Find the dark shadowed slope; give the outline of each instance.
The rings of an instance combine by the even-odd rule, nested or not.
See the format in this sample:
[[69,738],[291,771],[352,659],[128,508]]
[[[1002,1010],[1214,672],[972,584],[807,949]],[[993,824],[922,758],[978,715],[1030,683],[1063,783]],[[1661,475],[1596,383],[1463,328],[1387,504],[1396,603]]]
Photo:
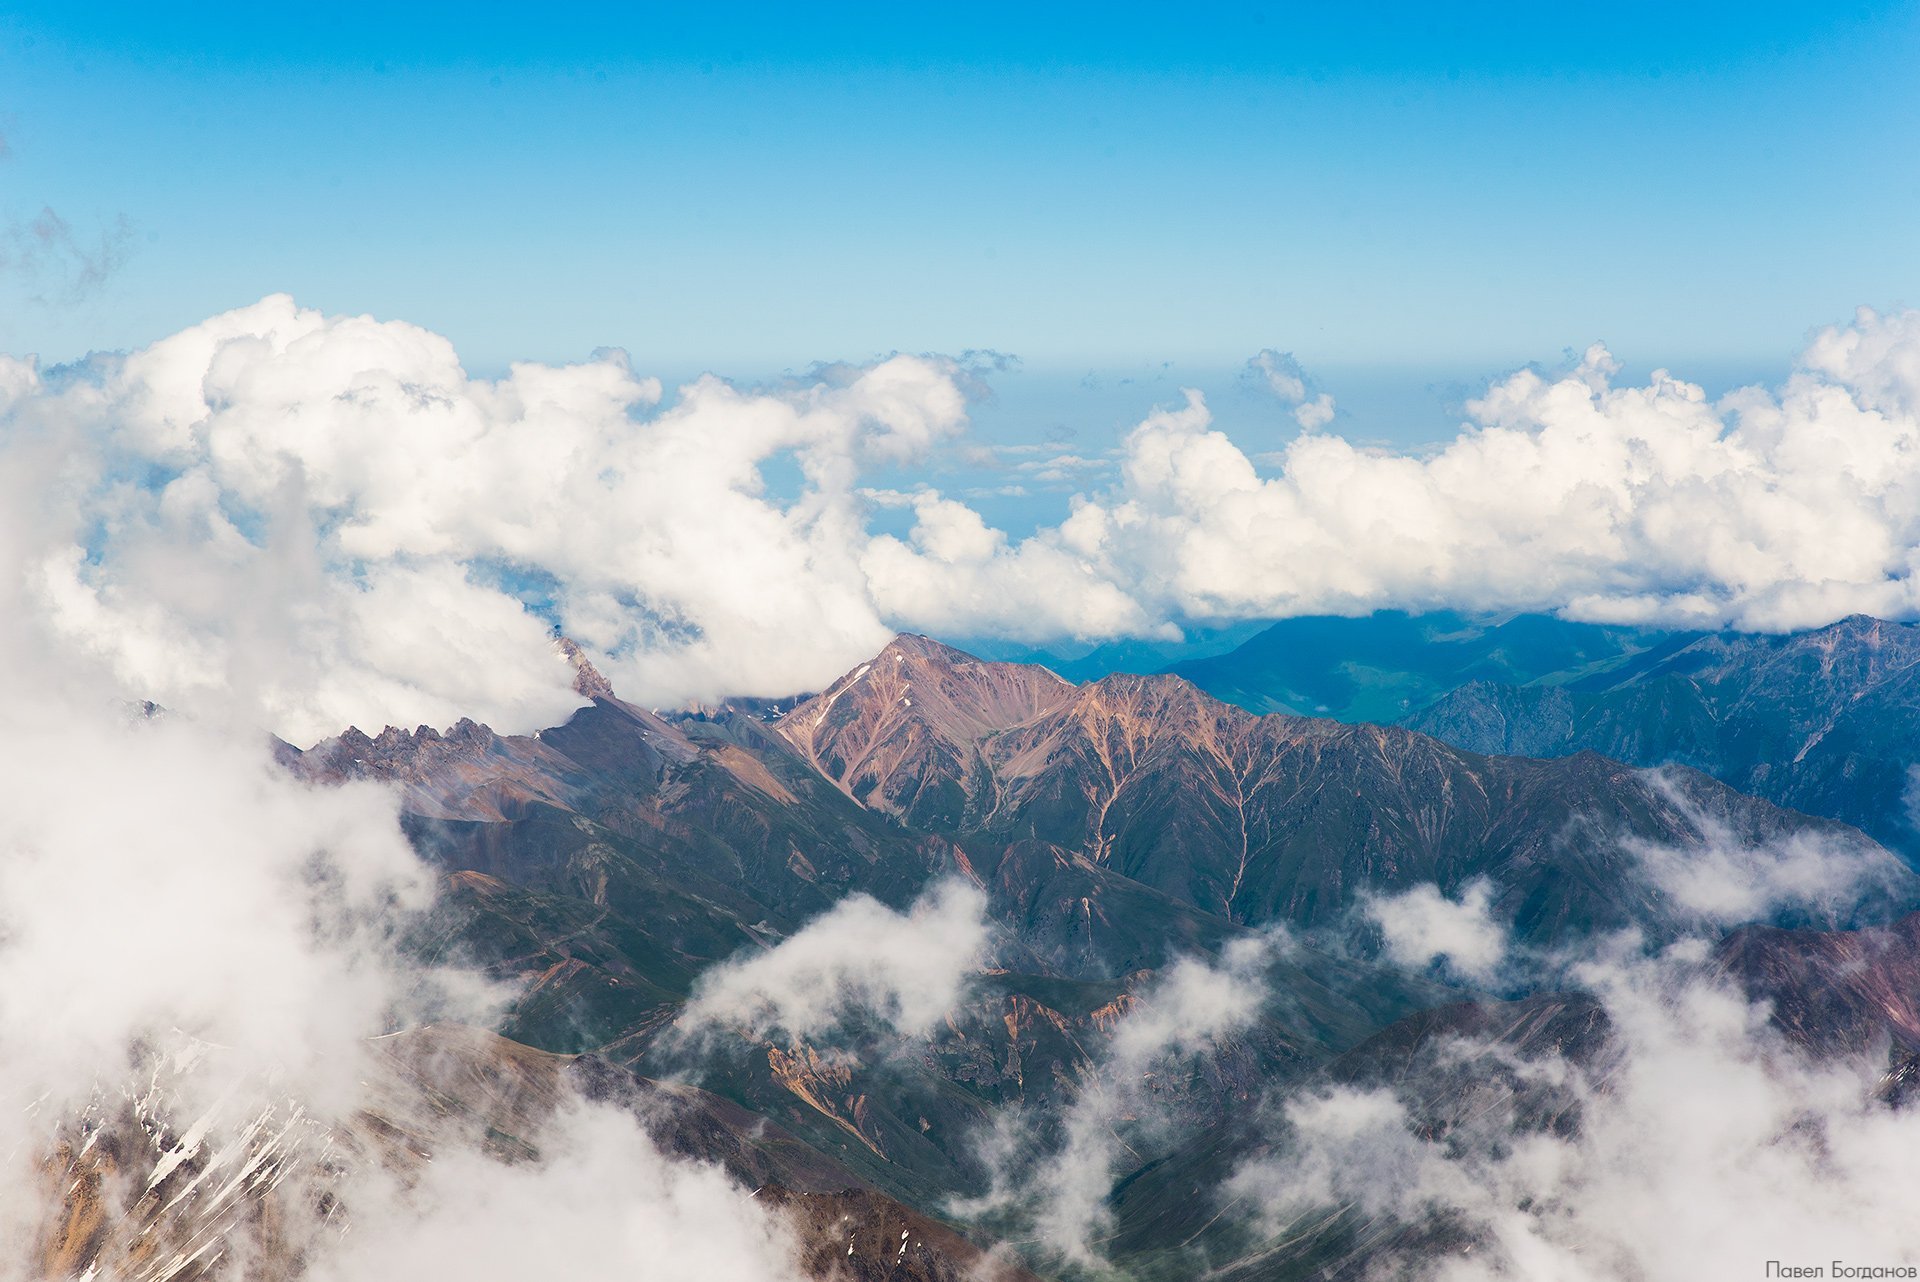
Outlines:
[[1659,642],[1664,634],[1633,628],[1587,624],[1531,613],[1493,621],[1452,612],[1411,615],[1396,610],[1352,618],[1317,616],[1281,620],[1226,654],[1180,662],[1163,670],[1187,679],[1216,697],[1258,713],[1277,712],[1354,721],[1395,722],[1461,685],[1476,680],[1521,684],[1545,678],[1562,680],[1621,662]]
[[1715,634],[1656,649],[1610,672],[1556,686],[1476,683],[1457,690],[1407,721],[1411,727],[1477,751],[1547,756],[1588,749],[1637,764],[1684,763],[1778,804],[1846,821],[1910,855],[1920,851],[1909,802],[1913,767],[1920,762],[1920,626],[1854,616],[1822,629],[1789,635]]

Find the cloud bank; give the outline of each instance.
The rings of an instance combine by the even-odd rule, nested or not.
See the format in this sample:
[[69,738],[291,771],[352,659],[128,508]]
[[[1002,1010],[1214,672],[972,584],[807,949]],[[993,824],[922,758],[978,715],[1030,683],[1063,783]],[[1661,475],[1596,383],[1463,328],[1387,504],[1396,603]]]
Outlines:
[[[672,406],[616,352],[565,369],[522,364],[497,381],[470,379],[446,339],[405,323],[319,315],[278,296],[205,322],[140,351],[49,372],[21,359],[0,362],[0,406],[10,471],[28,483],[35,537],[22,564],[37,615],[66,643],[100,656],[129,694],[193,708],[229,701],[252,709],[282,735],[307,743],[350,725],[445,723],[462,712],[515,731],[556,723],[577,701],[530,600],[545,606],[634,699],[802,687],[889,636],[854,562],[863,541],[855,481],[861,467],[911,456],[964,421],[957,368],[940,361],[901,357],[791,388],[748,394],[710,377],[683,388]],[[802,477],[797,498],[772,497],[761,468],[788,459]]]
[[[1851,326],[1822,332],[1782,387],[1742,389],[1712,403],[1699,388],[1660,371],[1646,386],[1613,386],[1618,364],[1597,344],[1564,376],[1521,371],[1468,404],[1472,419],[1447,446],[1425,458],[1362,448],[1331,434],[1305,430],[1279,454],[1278,475],[1267,475],[1212,422],[1201,396],[1152,414],[1128,437],[1114,488],[1085,496],[1062,524],[1014,545],[977,537],[957,546],[917,534],[877,544],[867,563],[888,584],[918,573],[917,610],[941,599],[976,600],[982,583],[1004,578],[1020,588],[1044,571],[1058,576],[1047,594],[1022,593],[993,623],[1035,634],[1093,619],[1097,626],[1146,629],[1169,621],[1358,612],[1385,606],[1560,610],[1583,619],[1774,630],[1818,625],[1855,611],[1900,618],[1915,612],[1920,554],[1920,314],[1860,312]],[[1099,594],[1122,586],[1129,611],[1115,611]],[[962,515],[942,509],[929,530],[956,528]]]
[[1691,801],[1666,773],[1656,772],[1651,777],[1702,839],[1699,845],[1685,850],[1624,836],[1624,848],[1638,861],[1642,874],[1685,917],[1703,929],[1787,916],[1796,923],[1836,929],[1884,917],[1890,906],[1905,902],[1899,888],[1906,870],[1897,857],[1872,842],[1843,830],[1800,829],[1756,843],[1742,841],[1716,818]]
[[[971,374],[949,360],[902,356],[754,390],[707,376],[670,395],[617,352],[568,366],[516,365],[501,379],[471,378],[445,338],[402,322],[323,315],[279,296],[208,320],[138,351],[45,370],[29,359],[0,359],[0,457],[32,525],[18,562],[32,615],[53,637],[104,662],[125,694],[191,708],[227,702],[300,742],[360,726],[478,719],[522,731],[560,720],[575,700],[546,643],[553,623],[581,642],[627,696],[646,702],[815,688],[904,629],[1028,640],[1172,635],[1197,622],[1384,607],[1561,610],[1577,618],[1772,629],[1817,625],[1853,611],[1903,618],[1920,606],[1920,313],[1871,313],[1817,334],[1787,381],[1718,399],[1662,371],[1643,386],[1616,386],[1617,364],[1597,345],[1564,374],[1522,371],[1488,388],[1453,441],[1420,457],[1364,448],[1322,430],[1333,407],[1287,356],[1265,351],[1251,363],[1302,427],[1268,468],[1215,428],[1199,394],[1148,414],[1058,524],[1017,539],[937,488],[876,490],[877,471],[911,465],[965,428]],[[877,505],[908,509],[905,529],[875,533]]]
[[[795,1275],[787,1223],[713,1169],[664,1155],[625,1112],[581,1103],[519,1128],[541,1160],[503,1161],[481,1128],[452,1124],[383,1067],[384,1034],[437,1020],[492,1024],[506,995],[475,975],[409,960],[400,941],[432,903],[435,876],[406,841],[394,792],[369,784],[311,787],[279,768],[257,728],[208,716],[155,715],[101,696],[96,655],[49,644],[20,599],[33,585],[0,578],[0,769],[10,797],[0,816],[0,1280],[109,1275],[130,1282],[205,1277],[310,1276],[341,1279],[392,1275],[422,1258],[468,1278],[525,1278],[535,1258],[572,1276],[707,1276],[732,1282],[777,1282]],[[0,553],[33,538],[28,506],[0,505]]]
[[367,1199],[367,1208],[310,1273],[315,1282],[356,1282],[370,1277],[443,1277],[451,1270],[476,1282],[520,1282],[535,1277],[672,1279],[699,1278],[714,1282],[785,1282],[800,1275],[796,1245],[788,1225],[717,1169],[667,1157],[632,1120],[610,1109],[582,1107],[563,1113],[543,1134],[541,1160],[507,1166],[470,1148],[457,1148],[430,1164],[419,1181],[384,1200]]

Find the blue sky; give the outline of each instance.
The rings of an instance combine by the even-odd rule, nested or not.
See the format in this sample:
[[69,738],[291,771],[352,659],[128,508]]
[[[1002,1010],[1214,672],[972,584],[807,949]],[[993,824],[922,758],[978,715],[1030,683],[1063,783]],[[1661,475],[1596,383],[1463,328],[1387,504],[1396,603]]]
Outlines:
[[[1920,303],[1920,8],[1910,4],[1727,6],[1199,6],[703,8],[246,6],[9,6],[0,18],[0,208],[13,265],[0,282],[0,348],[59,358],[138,343],[277,289],[324,308],[407,318],[451,335],[475,370],[618,345],[669,377],[707,367],[750,376],[887,352],[990,348],[1020,356],[1018,431],[1065,413],[1082,380],[1229,384],[1238,365],[1263,346],[1290,350],[1342,398],[1347,431],[1407,439],[1441,429],[1462,386],[1602,338],[1634,368],[1666,363],[1712,382],[1776,373],[1811,327],[1844,318],[1856,304]],[[27,253],[43,208],[57,213],[71,249]],[[1143,409],[1125,392],[1084,406],[1099,422]]]

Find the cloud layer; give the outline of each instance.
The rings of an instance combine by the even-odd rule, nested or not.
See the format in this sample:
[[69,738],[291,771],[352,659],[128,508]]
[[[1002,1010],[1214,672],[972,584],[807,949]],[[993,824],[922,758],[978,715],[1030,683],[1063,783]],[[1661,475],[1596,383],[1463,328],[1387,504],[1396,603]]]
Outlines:
[[[909,467],[964,429],[971,374],[940,358],[899,357],[755,390],[704,377],[668,396],[617,352],[569,366],[518,365],[499,380],[470,378],[446,339],[403,322],[320,314],[275,296],[129,353],[44,371],[27,359],[0,359],[0,450],[31,528],[12,569],[30,586],[26,607],[54,637],[99,659],[125,693],[191,708],[226,702],[303,742],[355,725],[446,723],[463,714],[521,731],[560,720],[575,700],[546,640],[555,622],[587,647],[629,697],[651,702],[815,687],[877,648],[895,628],[1030,640],[1172,635],[1194,622],[1394,606],[1561,610],[1581,618],[1776,629],[1820,624],[1852,611],[1910,617],[1920,600],[1920,313],[1870,313],[1817,335],[1787,382],[1709,401],[1699,388],[1661,372],[1643,386],[1614,386],[1617,366],[1599,345],[1560,375],[1527,370],[1488,387],[1455,440],[1428,456],[1364,449],[1322,429],[1332,408],[1289,357],[1265,351],[1249,367],[1293,407],[1302,430],[1268,468],[1215,428],[1200,396],[1149,413],[1059,524],[1016,539],[938,488],[874,489],[879,470]],[[875,533],[877,505],[908,510],[906,528]]]
[[[16,359],[0,363],[0,400],[11,471],[33,477],[34,543],[23,566],[38,614],[68,643],[102,657],[126,692],[195,708],[227,699],[252,708],[281,734],[309,742],[349,725],[444,723],[463,712],[515,731],[555,723],[577,702],[530,600],[550,610],[635,699],[800,688],[889,636],[854,561],[864,541],[854,483],[860,467],[913,455],[963,422],[964,400],[951,365],[902,357],[798,387],[746,394],[714,378],[690,384],[663,410],[658,381],[639,377],[617,352],[568,368],[521,365],[496,382],[468,378],[447,340],[405,323],[319,315],[278,296],[205,322],[139,352],[53,372]],[[797,496],[773,497],[760,469],[785,458],[802,477]]]
[[1432,883],[1424,883],[1396,896],[1372,896],[1363,901],[1363,914],[1379,928],[1386,954],[1397,964],[1418,969],[1443,961],[1450,972],[1470,982],[1485,983],[1494,977],[1507,955],[1509,928],[1495,920],[1491,911],[1492,886],[1483,879],[1468,884],[1457,899],[1448,898]]
[[369,1198],[351,1228],[311,1271],[314,1282],[356,1282],[369,1277],[445,1277],[450,1270],[478,1282],[522,1282],[529,1278],[700,1278],[712,1282],[785,1282],[801,1275],[789,1226],[718,1169],[667,1157],[631,1119],[609,1108],[582,1106],[562,1114],[542,1135],[542,1159],[508,1166],[471,1148],[455,1149],[431,1163],[419,1181],[384,1200]]
[[1028,1226],[1043,1255],[1089,1268],[1104,1264],[1097,1239],[1112,1219],[1108,1199],[1129,1146],[1122,1132],[1129,1130],[1164,1142],[1168,1121],[1152,1095],[1154,1074],[1193,1062],[1254,1021],[1267,992],[1262,970],[1285,939],[1277,935],[1235,939],[1215,961],[1183,957],[1157,976],[1147,990],[1136,995],[1111,1030],[1099,1059],[1082,1074],[1075,1097],[1057,1120],[1005,1114],[981,1144],[992,1182],[989,1193],[960,1207],[963,1213],[1001,1212]]

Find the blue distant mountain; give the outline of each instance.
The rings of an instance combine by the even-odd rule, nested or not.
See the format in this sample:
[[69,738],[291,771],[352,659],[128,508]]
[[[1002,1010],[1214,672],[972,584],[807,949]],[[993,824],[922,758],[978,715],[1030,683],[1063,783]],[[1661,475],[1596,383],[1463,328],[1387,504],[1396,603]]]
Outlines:
[[1920,858],[1920,832],[1913,821],[1920,766],[1920,626],[1855,616],[1820,629],[1788,634],[1670,632],[1582,623],[1537,614],[1488,619],[1450,612],[1419,614],[1389,611],[1358,618],[1310,617],[1277,622],[1226,653],[1182,660],[1163,669],[1247,710],[1402,725],[1474,752],[1498,756],[1561,757],[1589,750],[1631,765],[1685,764],[1776,804],[1853,824],[1912,858]]
[[1821,629],[1784,635],[1726,634],[1671,638],[1612,667],[1529,682],[1480,679],[1466,683],[1404,720],[1406,725],[1475,752],[1539,757],[1591,750],[1633,764],[1680,763],[1698,768],[1738,788],[1796,810],[1844,820],[1913,858],[1920,855],[1913,814],[1920,757],[1920,626],[1854,616]]
[[1223,655],[1185,659],[1162,670],[1185,678],[1220,699],[1259,713],[1278,712],[1356,722],[1394,723],[1414,714],[1453,690],[1471,682],[1558,684],[1601,676],[1676,640],[1673,634],[1637,628],[1583,623],[1532,613],[1488,619],[1450,611],[1419,614],[1383,611],[1360,617],[1309,616],[1279,621]]

